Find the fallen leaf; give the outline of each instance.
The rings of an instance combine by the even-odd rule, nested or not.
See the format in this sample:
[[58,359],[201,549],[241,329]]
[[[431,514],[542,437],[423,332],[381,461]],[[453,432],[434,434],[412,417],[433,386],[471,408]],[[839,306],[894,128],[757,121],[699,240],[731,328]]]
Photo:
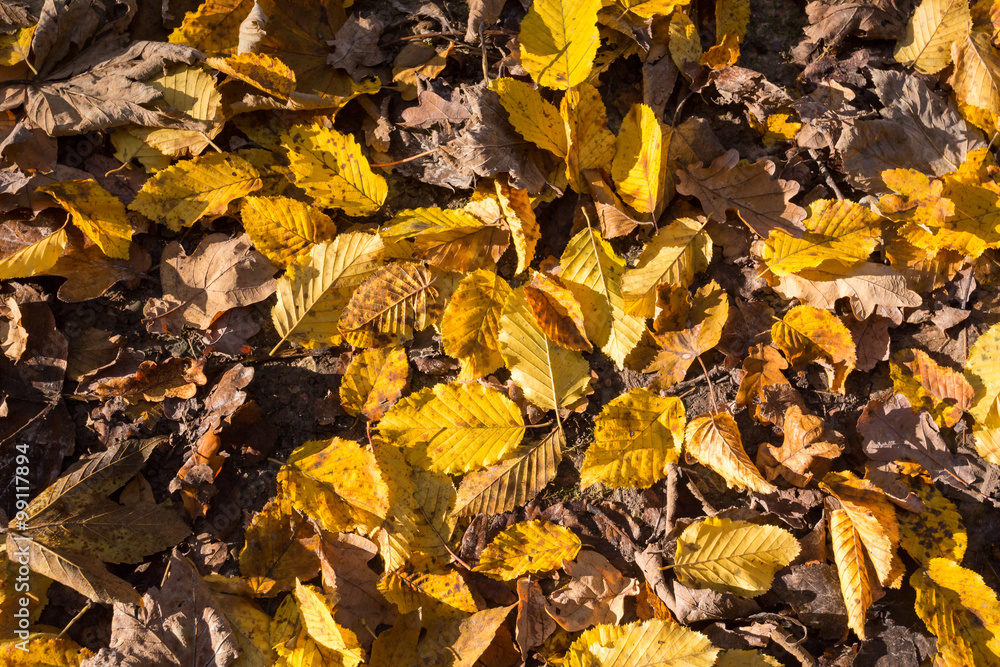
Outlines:
[[505,362],[500,354],[499,333],[499,320],[504,306],[511,292],[509,285],[501,276],[481,269],[468,274],[459,283],[442,315],[442,341],[445,352],[460,361],[462,367],[457,378],[464,381],[482,377],[502,366]]
[[305,577],[312,580],[320,571],[320,560],[318,555],[319,539],[315,531],[302,514],[296,511],[287,497],[280,494],[255,515],[246,532],[245,544],[239,554],[240,574],[246,579],[255,596],[271,597],[293,590],[298,579]]
[[949,65],[951,61],[952,43],[962,39],[969,33],[972,23],[968,3],[963,1],[945,0],[923,0],[917,7],[907,24],[905,37],[897,43],[894,55],[897,62],[912,67],[925,74],[935,74]]
[[345,340],[356,347],[367,347],[402,343],[412,338],[413,332],[425,329],[438,319],[442,308],[438,291],[434,286],[436,276],[424,266],[412,262],[389,265],[376,270],[357,287],[344,307],[338,323],[339,329]]
[[207,380],[202,370],[206,361],[189,358],[169,358],[163,362],[143,361],[135,375],[103,381],[94,390],[95,395],[103,399],[120,396],[128,402],[135,403],[142,400],[159,402],[169,397],[186,399],[191,398],[196,394],[198,385],[204,385]]
[[732,416],[726,413],[702,414],[688,422],[685,432],[686,451],[700,463],[712,469],[724,478],[728,486],[740,489],[748,488],[759,493],[770,493],[777,489],[765,480],[754,466],[743,448],[738,426]]
[[829,470],[830,461],[840,456],[843,446],[834,435],[831,441],[823,440],[826,430],[823,420],[814,415],[804,414],[799,407],[793,405],[787,409],[782,425],[784,440],[782,447],[778,448],[766,443],[762,445],[758,451],[756,464],[764,471],[766,479],[773,481],[779,474],[788,482],[803,489],[815,475],[821,476]]
[[923,510],[919,513],[899,512],[900,538],[900,546],[923,567],[930,567],[932,559],[940,557],[961,563],[965,555],[968,543],[968,537],[962,517],[955,505],[949,500],[933,485],[917,482],[910,485],[923,503]]
[[827,311],[818,309],[808,305],[801,305],[793,308],[780,320],[772,326],[771,335],[776,345],[782,350],[792,367],[802,362],[823,361],[833,366],[827,373],[831,391],[843,394],[845,390],[844,384],[847,376],[854,369],[856,358],[855,345],[850,332],[840,320]]
[[564,0],[544,0],[532,6],[521,23],[519,36],[521,63],[530,76],[540,85],[551,88],[568,90],[584,82],[590,73],[600,41],[597,26],[597,13],[601,6],[597,0],[589,0],[577,3]]
[[873,602],[875,586],[865,556],[865,547],[857,529],[846,512],[842,508],[831,512],[830,531],[834,558],[839,576],[842,595],[847,609],[848,625],[863,641],[866,637],[865,626],[865,615]]
[[455,93],[451,101],[446,100],[431,90],[418,92],[418,105],[403,110],[401,114],[404,121],[403,126],[410,128],[421,128],[425,129],[436,123],[461,123],[471,118],[471,113],[467,107],[459,101],[455,101]]
[[618,624],[624,616],[625,598],[639,594],[638,580],[623,576],[604,556],[592,551],[583,551],[572,561],[567,562],[564,569],[571,578],[569,585],[551,594],[546,611],[564,630],[572,632],[603,623]]
[[547,337],[566,349],[580,351],[592,351],[592,346],[587,338],[581,306],[571,291],[565,287],[558,277],[533,271],[530,283],[524,286],[524,294],[532,310],[535,320]]
[[507,581],[516,579],[525,574],[550,571],[563,567],[564,562],[574,560],[581,549],[580,539],[572,531],[553,523],[537,520],[515,524],[497,535],[481,553],[479,563],[473,570],[497,579]]
[[803,270],[799,274],[782,277],[773,288],[788,300],[796,298],[807,305],[826,310],[832,310],[839,298],[849,297],[851,309],[858,319],[863,320],[871,316],[878,306],[893,307],[913,307],[922,304],[921,296],[909,289],[905,278],[890,267],[880,264],[864,262],[847,271],[840,270],[830,271],[821,266],[814,269]]
[[248,196],[242,200],[241,215],[244,227],[255,248],[277,267],[287,268],[299,258],[307,256],[315,244],[333,239],[336,233],[336,227],[331,218],[318,209],[300,201],[281,196],[274,197]]
[[908,349],[897,352],[893,357],[890,370],[896,392],[905,396],[913,407],[928,410],[940,427],[952,427],[963,415],[965,410],[970,407],[974,392],[972,387],[961,373],[947,367],[939,365],[923,351],[918,349]]
[[373,422],[379,420],[395,403],[409,384],[409,365],[404,348],[372,348],[364,351],[353,359],[342,379],[340,392],[342,406],[347,413],[356,416],[360,415]]

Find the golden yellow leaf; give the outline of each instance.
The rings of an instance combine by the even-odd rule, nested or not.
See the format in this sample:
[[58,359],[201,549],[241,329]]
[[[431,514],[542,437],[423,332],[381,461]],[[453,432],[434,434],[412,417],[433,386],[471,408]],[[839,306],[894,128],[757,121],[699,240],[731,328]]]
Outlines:
[[556,106],[544,98],[538,90],[527,83],[510,78],[500,78],[491,82],[491,87],[497,92],[500,102],[507,112],[511,123],[520,135],[540,148],[548,151],[560,158],[565,158],[568,152],[568,140],[564,124]]
[[342,407],[349,414],[356,416],[360,415],[373,422],[379,420],[392,406],[398,399],[409,383],[409,363],[404,348],[375,348],[363,351],[351,361],[342,379],[340,393]]
[[354,442],[336,438],[324,441],[311,441],[294,450],[278,474],[278,482],[295,508],[313,518],[328,532],[347,531],[357,527],[377,527],[389,512],[389,490],[372,452]]
[[683,73],[686,77],[690,78],[689,67],[698,68],[703,52],[698,29],[685,11],[679,10],[672,13],[669,29],[669,43],[670,55],[679,71]]
[[549,88],[566,90],[583,83],[589,76],[600,41],[597,25],[597,14],[601,7],[601,0],[538,0],[531,7],[521,23],[519,37],[521,64],[536,83]]
[[904,65],[913,67],[922,74],[936,74],[950,64],[952,57],[952,43],[965,39],[971,28],[972,23],[968,0],[922,0],[907,23],[905,36],[898,41],[894,54],[896,61]]
[[923,502],[924,507],[920,513],[902,512],[897,515],[900,529],[900,544],[907,553],[923,567],[929,567],[933,558],[946,558],[961,564],[968,544],[968,538],[961,515],[954,504],[941,493],[934,485],[916,481],[909,486]]
[[499,533],[482,552],[479,563],[474,569],[496,579],[508,581],[529,573],[544,572],[561,568],[564,562],[575,558],[582,545],[580,538],[568,529],[547,521],[536,520],[516,524]]
[[712,517],[689,525],[678,538],[674,569],[680,582],[691,587],[711,589],[748,597],[756,597],[770,589],[775,572],[793,561],[801,549],[799,543],[788,531],[772,526]]
[[873,589],[863,543],[854,524],[844,510],[838,509],[831,512],[830,523],[830,532],[834,558],[838,571],[842,594],[848,613],[848,625],[863,641],[866,637],[865,628],[865,616],[873,600]]
[[426,613],[433,615],[458,611],[472,613],[478,610],[471,591],[461,574],[453,570],[439,567],[425,557],[415,557],[407,566],[384,573],[378,584],[379,591],[391,602],[395,604],[400,614],[405,614],[411,611],[424,607]]
[[828,473],[819,485],[839,500],[864,546],[881,584],[893,588],[898,588],[901,582],[904,568],[897,552],[899,529],[894,506],[879,489],[866,480],[857,478],[852,472]]
[[37,191],[49,195],[68,211],[74,224],[96,243],[103,253],[109,257],[124,259],[129,259],[129,248],[133,231],[124,206],[118,199],[102,187],[94,179],[80,179],[54,183],[40,187]]
[[847,327],[832,313],[805,304],[790,309],[781,320],[773,324],[771,332],[773,340],[783,352],[793,366],[806,362],[823,361],[832,367],[827,372],[831,391],[843,394],[846,377],[855,368],[856,358],[855,344]]
[[721,44],[725,35],[734,35],[738,43],[745,37],[751,14],[749,0],[717,0],[715,7],[716,29],[716,42]]
[[665,389],[683,380],[690,366],[699,356],[715,347],[719,342],[729,314],[729,303],[727,294],[714,280],[698,289],[684,329],[653,334],[653,338],[661,348],[657,355],[643,372],[658,372],[652,386],[658,389]]
[[1000,403],[994,400],[983,422],[977,422],[973,429],[976,451],[985,461],[1000,465],[1000,410]]
[[915,610],[931,633],[937,637],[935,664],[956,667],[963,665],[1000,665],[1000,606],[993,590],[987,586],[980,575],[948,559],[936,558],[930,561],[929,567],[919,569],[910,577],[910,583],[916,592]]
[[562,255],[560,277],[581,305],[588,338],[622,369],[625,359],[642,337],[645,330],[645,320],[626,313],[620,284],[625,265],[623,260],[617,256],[607,241],[595,229],[587,228],[582,230],[571,239]]
[[530,198],[526,190],[513,188],[497,180],[494,184],[496,195],[512,238],[518,260],[515,273],[519,274],[528,269],[534,258],[536,246],[541,237],[541,231],[537,222]]
[[688,423],[685,432],[685,441],[686,451],[701,464],[712,469],[723,477],[729,486],[741,489],[747,488],[759,493],[768,493],[776,491],[776,487],[767,482],[753,464],[743,448],[740,433],[736,422],[730,414],[720,413],[699,415]]
[[497,514],[510,511],[529,502],[556,476],[558,465],[563,455],[562,449],[565,445],[565,436],[561,428],[556,428],[537,442],[522,444],[507,454],[508,458],[493,466],[464,475],[458,488],[453,514],[457,516],[473,516],[480,513]]
[[707,220],[681,217],[660,228],[643,249],[635,267],[627,269],[622,276],[621,283],[626,302],[626,311],[632,315],[644,318],[652,317],[654,313],[656,287],[664,283],[686,288],[692,284],[695,274],[706,269],[711,260],[713,247],[711,239],[704,229]]
[[69,239],[65,226],[48,235],[42,235],[46,229],[39,227],[17,227],[10,225],[6,230],[13,239],[4,239],[5,251],[13,251],[0,258],[0,280],[7,280],[15,278],[26,278],[45,273],[56,264],[67,245]]
[[204,218],[214,218],[225,214],[231,202],[261,188],[262,184],[259,172],[247,161],[233,154],[221,153],[212,153],[179,162],[158,172],[145,183],[129,207],[151,219],[164,224],[175,232]]
[[591,351],[592,347],[586,335],[586,330],[581,307],[575,296],[557,277],[533,271],[531,281],[523,287],[525,296],[530,306],[536,322],[548,338],[565,348],[578,351]]
[[940,427],[951,427],[959,420],[972,403],[974,389],[960,372],[938,364],[923,351],[914,347],[897,351],[893,356],[890,366],[890,371],[896,393],[904,394],[914,408],[924,408],[932,415]]
[[444,270],[463,272],[494,267],[510,243],[510,233],[498,225],[489,223],[467,212],[456,209],[421,208],[400,211],[380,233],[384,239],[415,238],[415,256]]
[[91,659],[95,655],[89,649],[81,647],[72,639],[53,633],[32,632],[26,640],[12,639],[0,641],[0,659],[6,667],[78,667],[82,660]]
[[221,120],[222,97],[216,86],[214,77],[201,66],[183,66],[168,70],[156,77],[149,79],[146,83],[160,92],[165,103],[183,112],[192,118],[211,123]]
[[381,207],[387,197],[387,185],[383,176],[373,173],[355,138],[315,123],[311,125],[296,125],[280,135],[281,144],[288,152],[289,166],[295,184],[316,200],[317,205],[323,208],[338,208],[350,216],[361,216],[373,213]]
[[953,43],[951,54],[954,61],[954,71],[950,82],[959,101],[970,106],[979,108],[1000,116],[1000,54],[992,44],[990,34],[976,29]]
[[669,15],[678,7],[690,4],[690,0],[622,0],[622,5],[630,11],[640,17],[648,19],[658,16],[665,16]]
[[445,353],[460,360],[461,368],[457,379],[461,381],[473,380],[484,376],[502,366],[504,361],[500,354],[499,333],[499,319],[511,290],[506,281],[497,274],[482,270],[477,270],[464,277],[453,294],[443,314],[441,328],[442,342]]
[[782,664],[774,657],[752,650],[727,649],[720,652],[714,667],[781,667]]
[[337,229],[331,218],[318,209],[300,201],[281,196],[270,197],[248,196],[243,199],[241,206],[241,215],[244,227],[257,249],[276,266],[289,267],[299,256],[307,256],[315,243],[333,240]]
[[602,625],[585,631],[571,647],[567,655],[567,664],[571,667],[641,667],[655,665],[664,665],[672,667],[713,667],[720,652],[704,634],[667,620],[653,619],[621,626]]
[[820,199],[809,204],[809,216],[804,222],[806,231],[799,238],[779,229],[772,230],[764,244],[763,257],[770,271],[779,276],[784,276],[812,268],[829,261],[849,267],[867,260],[877,246],[881,232],[879,224],[881,216],[867,208],[848,200],[826,200]]
[[494,464],[505,458],[506,454],[520,443],[526,430],[520,411],[512,401],[498,391],[477,383],[438,384],[411,395],[393,406],[379,424],[380,434],[404,450],[410,463],[431,471],[455,474]]
[[37,24],[31,26],[23,27],[10,34],[0,35],[0,66],[9,67],[25,61],[28,57],[31,44]]
[[784,440],[781,448],[765,443],[758,449],[757,464],[765,472],[765,476],[769,481],[775,479],[779,474],[791,484],[803,488],[810,482],[815,474],[823,475],[829,468],[829,461],[838,457],[844,446],[836,441],[828,441],[822,438],[827,435],[823,420],[814,415],[804,413],[798,405],[792,405],[787,408],[782,425]]
[[616,141],[616,151],[611,174],[617,186],[618,193],[622,200],[638,212],[653,214],[654,219],[659,215],[664,204],[674,195],[671,178],[669,195],[667,187],[666,161],[663,154],[663,129],[653,110],[645,104],[634,104],[624,119]]
[[523,289],[514,289],[507,299],[500,318],[498,339],[502,356],[511,373],[511,377],[522,390],[526,399],[544,410],[552,410],[568,406],[585,396],[590,383],[590,366],[579,353],[562,348],[546,336],[535,320]]
[[246,531],[245,544],[239,555],[240,573],[246,580],[251,590],[258,596],[275,596],[284,591],[291,591],[299,578],[311,579],[320,573],[320,561],[317,553],[319,539],[314,528],[295,510],[287,496],[280,494],[272,500],[255,516]]
[[761,127],[755,127],[758,131],[762,133],[762,141],[763,145],[768,147],[773,146],[780,141],[785,141],[789,142],[794,141],[798,133],[802,127],[802,123],[792,120],[795,116],[793,114],[780,112],[768,115]]
[[299,606],[300,615],[308,634],[320,645],[338,655],[343,667],[355,667],[365,660],[365,652],[360,646],[357,638],[351,630],[339,626],[334,620],[327,600],[310,586],[304,586],[297,579],[294,594]]
[[182,25],[173,31],[168,39],[170,43],[191,45],[206,53],[215,53],[236,50],[240,23],[247,17],[254,5],[253,0],[209,0],[185,16]]
[[224,58],[214,57],[208,58],[207,62],[210,66],[231,77],[238,79],[255,87],[264,92],[285,100],[296,90],[296,76],[294,71],[279,59],[263,53],[245,53]]
[[375,270],[352,294],[341,315],[338,325],[345,340],[356,347],[399,344],[412,338],[413,332],[425,329],[436,321],[441,311],[440,295],[434,284],[437,278],[425,267],[415,263],[396,263]]
[[644,388],[638,388],[621,395],[609,402],[595,420],[594,442],[589,447],[580,470],[581,486],[586,487],[598,483],[617,488],[631,487],[646,488],[666,476],[666,466],[678,460],[684,440],[685,414],[683,403],[677,397],[661,397]]
[[1000,356],[1000,324],[992,326],[980,335],[971,348],[965,365],[964,374],[974,393],[971,406],[968,410],[978,424],[983,424],[986,420],[987,416],[1000,393],[1000,364],[995,363]]
[[611,166],[615,153],[615,137],[607,127],[607,113],[602,99],[596,87],[588,83],[584,83],[566,92],[561,101],[559,111],[564,123],[568,142],[566,161],[567,168],[566,173],[569,184],[578,192],[587,194],[586,180],[582,172],[593,169],[607,169]]
[[384,246],[379,235],[360,232],[339,235],[331,242],[322,242],[314,245],[308,256],[299,258],[277,282],[277,302],[272,309],[272,321],[281,339],[272,351],[272,355],[286,341],[296,342],[307,347],[331,346],[340,342],[341,336],[338,324],[343,310],[357,287],[381,265]]
[[740,53],[740,40],[738,36],[731,33],[727,33],[719,39],[717,43],[711,47],[701,56],[700,63],[701,64],[715,70],[735,65],[738,60]]

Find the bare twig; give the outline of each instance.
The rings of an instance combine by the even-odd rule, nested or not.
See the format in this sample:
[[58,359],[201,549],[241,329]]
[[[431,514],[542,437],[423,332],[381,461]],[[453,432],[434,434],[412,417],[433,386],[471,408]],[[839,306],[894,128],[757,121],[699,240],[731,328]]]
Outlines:
[[824,162],[821,160],[817,150],[813,149],[808,149],[808,152],[811,157],[817,164],[825,179],[826,184],[828,185],[838,200],[842,200],[845,198],[833,179],[832,175],[829,171]]
[[711,400],[714,412],[718,413],[719,409],[714,390],[714,388],[707,369],[699,354],[697,358],[703,370],[704,376],[708,385]]
[[787,634],[781,628],[775,627],[770,634],[771,639],[799,661],[803,667],[818,667],[818,662],[809,652],[796,642],[792,640],[791,636]]
[[68,631],[85,613],[91,609],[93,602],[89,600],[84,607],[73,617],[58,635],[57,638],[62,638]]

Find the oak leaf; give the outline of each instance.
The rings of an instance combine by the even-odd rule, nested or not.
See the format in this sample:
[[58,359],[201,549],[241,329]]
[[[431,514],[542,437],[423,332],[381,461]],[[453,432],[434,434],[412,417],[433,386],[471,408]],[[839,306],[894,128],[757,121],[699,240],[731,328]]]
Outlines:
[[859,320],[865,320],[873,314],[878,306],[897,307],[918,307],[922,302],[921,296],[908,288],[906,279],[891,267],[871,262],[863,262],[846,271],[839,265],[830,270],[824,266],[803,270],[796,274],[782,277],[773,288],[787,299],[798,298],[803,304],[831,311],[839,298],[849,298],[852,311]]
[[758,450],[756,463],[764,472],[767,479],[771,482],[780,474],[785,480],[794,485],[803,488],[811,481],[814,475],[823,475],[829,468],[829,461],[838,457],[844,448],[835,435],[830,441],[823,439],[827,434],[823,420],[814,415],[806,414],[797,406],[793,405],[787,409],[782,426],[784,433],[784,441],[781,448],[765,443]]
[[[784,386],[789,384],[782,371],[788,368],[788,364],[775,347],[768,345],[759,344],[751,347],[749,352],[742,365],[743,369],[746,373],[740,383],[735,401],[737,406],[742,407],[752,402],[763,402],[765,388],[771,386]],[[757,407],[756,414],[759,418],[761,408]]]
[[276,266],[286,268],[301,256],[307,256],[315,243],[333,240],[337,229],[331,218],[321,211],[303,202],[282,196],[246,196],[241,205],[241,217],[246,231],[257,250]]
[[474,571],[484,573],[493,578],[505,581],[516,579],[524,574],[544,572],[561,568],[566,561],[570,561],[577,557],[582,545],[580,538],[568,529],[547,521],[536,520],[516,524],[499,533],[485,548]]
[[437,320],[441,312],[440,294],[434,284],[437,278],[428,268],[416,263],[397,263],[375,270],[353,293],[343,309],[338,324],[341,333],[346,341],[356,347],[399,344],[412,338],[413,332],[425,329]]
[[195,396],[198,385],[203,385],[208,381],[203,372],[206,359],[179,358],[171,357],[162,362],[143,361],[134,375],[106,380],[100,383],[93,392],[96,396],[103,399],[119,396],[132,404],[144,401],[160,402],[168,398],[188,399]]
[[93,299],[104,295],[112,285],[124,280],[130,287],[145,276],[152,263],[149,253],[143,248],[133,243],[127,260],[108,257],[94,242],[75,229],[69,228],[67,236],[68,241],[63,253],[55,264],[46,273],[63,277],[67,280],[60,286],[57,295],[62,302],[78,302]]
[[600,41],[597,25],[597,14],[601,6],[599,0],[587,0],[580,2],[565,0],[540,0],[530,8],[521,23],[519,37],[521,63],[530,76],[539,84],[546,87],[566,90],[585,82],[590,74]]
[[728,486],[740,489],[748,488],[759,493],[771,493],[777,488],[767,482],[750,460],[743,447],[739,430],[736,422],[730,414],[720,413],[700,415],[688,422],[685,432],[686,451],[701,464],[712,469],[724,478]]
[[567,586],[552,593],[545,610],[564,630],[572,632],[585,629],[598,624],[615,624],[620,622],[624,616],[625,599],[638,594],[640,590],[636,579],[624,576],[603,556],[593,551],[582,551],[575,559],[566,563],[564,569],[571,578]]
[[189,227],[202,218],[214,218],[225,214],[230,203],[262,187],[260,173],[246,160],[233,154],[221,153],[212,153],[179,162],[158,172],[145,183],[129,207],[151,219],[164,224],[173,231],[179,231],[183,227]]
[[727,210],[734,209],[751,230],[763,237],[767,237],[772,229],[779,229],[796,237],[802,234],[802,221],[807,217],[807,211],[789,201],[799,190],[797,182],[773,178],[775,167],[772,162],[764,161],[738,167],[739,153],[733,148],[706,167],[699,163],[678,170],[677,193],[697,197],[708,215],[718,220],[725,220]]
[[801,550],[799,543],[789,532],[775,526],[759,525],[722,518],[708,518],[688,526],[678,538],[674,569],[681,583],[694,587],[705,587],[749,597],[756,597],[770,589],[775,572],[793,561]]
[[666,476],[666,465],[678,462],[684,438],[685,414],[683,403],[675,397],[661,397],[642,387],[621,395],[607,404],[595,420],[594,441],[587,450],[580,472],[580,484],[585,487],[600,483],[616,488],[629,487],[646,488]]
[[827,372],[831,391],[843,394],[845,390],[844,384],[847,376],[854,368],[856,360],[855,344],[847,327],[830,312],[807,305],[801,305],[793,308],[780,320],[773,325],[771,331],[772,338],[788,359],[790,364],[794,366],[804,362],[821,361],[831,365]]
[[482,377],[502,366],[504,361],[500,353],[499,334],[499,319],[511,290],[506,281],[497,274],[482,270],[477,270],[464,277],[459,283],[442,315],[442,342],[445,353],[460,360],[461,368],[457,379],[463,381]]
[[512,401],[499,392],[477,383],[436,384],[409,396],[392,407],[379,423],[380,434],[404,450],[410,463],[431,471],[455,474],[494,464],[504,459],[509,451],[521,442],[525,429],[520,411]]
[[373,422],[379,420],[399,398],[409,383],[409,364],[404,348],[376,348],[365,350],[353,359],[347,369],[342,380],[340,389],[341,403],[345,411],[354,416],[360,415]]

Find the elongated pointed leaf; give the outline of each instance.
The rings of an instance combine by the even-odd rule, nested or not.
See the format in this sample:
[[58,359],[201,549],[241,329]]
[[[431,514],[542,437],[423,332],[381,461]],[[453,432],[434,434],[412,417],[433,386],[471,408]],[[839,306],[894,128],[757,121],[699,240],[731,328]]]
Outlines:
[[519,36],[521,63],[536,82],[546,87],[566,90],[578,85],[586,80],[590,73],[600,40],[597,25],[597,13],[601,6],[600,0],[539,0],[534,2],[521,23]]
[[445,353],[460,360],[461,368],[458,379],[464,381],[482,377],[502,366],[504,362],[500,354],[499,333],[499,322],[502,311],[511,291],[506,281],[497,274],[479,270],[464,277],[456,289],[442,317],[442,341]]
[[501,580],[512,580],[528,573],[542,572],[561,568],[564,562],[575,558],[582,545],[580,538],[568,529],[547,521],[536,520],[516,524],[498,534],[482,552],[479,563],[473,570]]

